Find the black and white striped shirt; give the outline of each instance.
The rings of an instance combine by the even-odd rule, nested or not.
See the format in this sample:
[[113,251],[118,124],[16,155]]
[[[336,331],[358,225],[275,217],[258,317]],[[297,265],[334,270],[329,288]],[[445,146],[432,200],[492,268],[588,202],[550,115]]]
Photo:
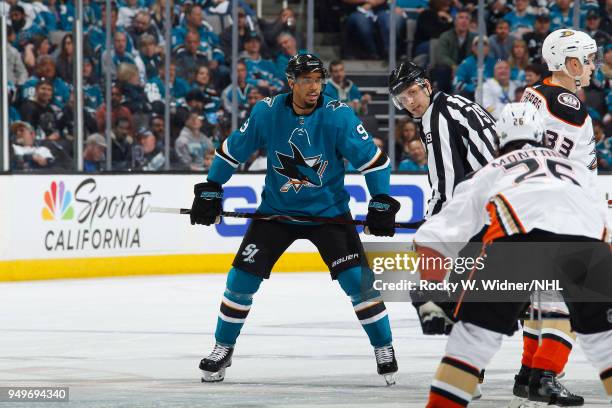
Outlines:
[[422,118],[423,138],[428,154],[429,181],[432,188],[432,194],[428,202],[427,218],[438,213],[452,196],[455,186],[468,174],[483,167],[495,158],[498,141],[494,126],[496,122],[489,113],[479,105],[461,96],[452,96],[438,91],[433,97],[433,101]]

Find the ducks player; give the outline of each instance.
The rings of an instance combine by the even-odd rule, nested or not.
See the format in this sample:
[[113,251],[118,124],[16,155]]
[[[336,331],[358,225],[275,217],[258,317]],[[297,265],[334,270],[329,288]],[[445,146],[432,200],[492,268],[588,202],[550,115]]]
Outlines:
[[[457,255],[448,243],[464,242],[483,226],[483,222],[488,219],[488,227],[483,239],[483,251],[486,257],[484,269],[474,272],[475,279],[503,279],[521,273],[533,279],[540,279],[543,271],[552,271],[561,268],[563,291],[567,298],[573,328],[577,332],[587,358],[598,370],[608,396],[612,400],[612,282],[609,277],[612,266],[612,254],[608,243],[603,240],[606,235],[606,205],[596,194],[595,180],[589,169],[557,152],[541,146],[544,126],[536,108],[526,103],[513,103],[505,107],[497,124],[497,132],[500,137],[501,156],[457,186],[453,198],[441,212],[427,221],[415,234],[417,253],[430,258],[453,257]],[[516,322],[529,299],[529,292],[523,292],[522,297],[505,303],[478,303],[469,301],[477,292],[468,292],[458,307],[458,322],[454,326],[447,343],[445,355],[436,373],[430,389],[428,408],[467,407],[477,383],[479,372],[485,368],[501,345],[503,334],[512,335],[518,328]],[[555,374],[540,371],[538,393],[546,403],[566,406],[565,395],[546,395],[546,389],[559,389]],[[421,279],[442,280],[447,271],[436,268],[436,262],[421,262],[431,269],[421,270]],[[534,243],[543,242],[570,242],[572,249],[581,245],[589,250],[563,252],[545,245],[534,250]],[[599,302],[571,301],[584,298],[585,288],[602,295]],[[519,242],[530,244],[521,246]]]
[[[585,105],[580,101],[576,93],[580,88],[589,85],[592,72],[595,68],[594,60],[598,52],[596,42],[586,33],[570,29],[559,29],[548,35],[542,46],[542,55],[553,75],[544,80],[543,84],[527,88],[522,98],[522,102],[529,102],[537,108],[543,118],[548,146],[562,155],[581,164],[595,175],[597,171],[597,162],[593,126]],[[523,324],[523,353],[520,371],[515,378],[513,393],[515,398],[509,407],[519,406],[529,395],[529,379],[533,370],[551,372],[557,375],[564,370],[576,336],[572,331],[567,317],[568,311],[564,303],[544,301],[537,306],[544,319],[540,322],[528,320]],[[574,405],[582,405],[584,398],[570,393],[566,397],[566,403]],[[552,294],[543,292],[540,299],[550,299]],[[550,390],[551,393],[561,393],[567,390]],[[539,387],[534,383],[532,393]],[[539,399],[536,394],[529,399]],[[542,344],[538,342],[541,334]],[[533,377],[537,378],[539,374],[535,373]]]
[[[370,233],[379,236],[393,236],[395,216],[401,205],[388,195],[390,187],[390,163],[386,155],[378,148],[350,107],[321,94],[328,75],[320,59],[310,54],[300,54],[291,58],[285,71],[291,92],[262,100],[256,104],[250,116],[240,129],[232,133],[218,150],[205,183],[195,184],[191,223],[209,225],[216,222],[222,210],[223,184],[229,180],[235,169],[258,149],[266,148],[268,163],[262,202],[257,211],[266,214],[273,214],[349,218],[349,195],[344,188],[344,157],[364,175],[371,197],[366,221]],[[228,274],[226,290],[223,295],[215,335],[216,343],[212,352],[201,361],[202,381],[221,381],[232,361],[234,346],[251,307],[253,297],[263,280],[269,278],[272,267],[285,250],[297,239],[308,239],[315,245],[330,271],[332,276],[350,298],[357,316],[374,348],[378,373],[384,376],[388,384],[392,384],[397,367],[388,315],[379,294],[363,283],[373,279],[356,228],[352,225],[326,224],[303,224],[275,221],[252,220]]]

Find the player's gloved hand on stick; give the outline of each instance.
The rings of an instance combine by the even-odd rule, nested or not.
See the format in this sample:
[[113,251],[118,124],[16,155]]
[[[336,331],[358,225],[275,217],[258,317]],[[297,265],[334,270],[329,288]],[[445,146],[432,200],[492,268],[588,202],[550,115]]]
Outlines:
[[444,291],[433,291],[412,291],[410,294],[413,305],[417,311],[423,334],[428,335],[449,335],[455,322],[453,314],[456,303],[451,301],[449,294]]
[[395,214],[400,210],[400,203],[393,198],[385,194],[380,194],[375,196],[370,200],[368,208],[368,213],[366,218],[367,228],[372,235],[379,236],[394,236],[395,232]]
[[190,217],[191,224],[211,225],[218,222],[222,209],[223,190],[221,185],[215,182],[207,182],[194,185],[194,198],[191,210]]

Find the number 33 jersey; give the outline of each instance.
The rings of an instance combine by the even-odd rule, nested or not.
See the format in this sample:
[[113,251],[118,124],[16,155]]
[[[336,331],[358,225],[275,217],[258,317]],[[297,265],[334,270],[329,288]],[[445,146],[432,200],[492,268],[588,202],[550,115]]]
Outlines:
[[484,226],[489,225],[483,241],[488,242],[506,236],[526,233],[538,229],[558,234],[581,236],[597,239],[606,239],[606,205],[596,186],[596,179],[588,169],[553,150],[541,147],[530,147],[508,153],[496,159],[457,186],[453,198],[442,211],[427,221],[416,233],[415,241],[437,250],[445,256],[456,256],[461,247],[457,244],[466,242]]
[[586,107],[574,93],[560,86],[554,85],[550,82],[550,78],[546,78],[541,85],[527,88],[520,102],[528,102],[537,107],[544,120],[548,146],[564,156],[581,163],[593,172],[597,172],[596,145],[592,122]]

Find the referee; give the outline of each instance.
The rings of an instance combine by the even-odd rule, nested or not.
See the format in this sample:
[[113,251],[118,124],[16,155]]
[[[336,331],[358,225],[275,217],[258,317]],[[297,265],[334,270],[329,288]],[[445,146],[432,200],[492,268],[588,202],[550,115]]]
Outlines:
[[428,157],[429,180],[432,188],[432,195],[428,202],[427,218],[441,211],[446,202],[452,197],[455,186],[468,174],[483,167],[495,158],[498,139],[494,126],[495,121],[486,110],[479,105],[461,96],[453,96],[440,92],[434,92],[432,86],[423,69],[411,62],[402,62],[389,76],[389,91],[396,107],[407,111],[411,117],[421,121],[423,131],[420,137],[426,146]]

